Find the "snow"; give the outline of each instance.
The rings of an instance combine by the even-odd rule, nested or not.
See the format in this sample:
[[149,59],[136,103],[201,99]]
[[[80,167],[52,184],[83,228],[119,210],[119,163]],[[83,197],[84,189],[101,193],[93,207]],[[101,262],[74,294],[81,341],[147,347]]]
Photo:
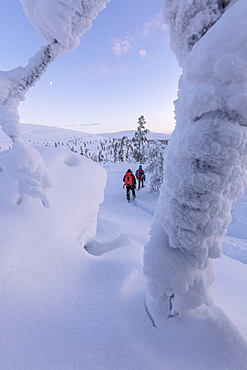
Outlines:
[[21,142],[15,141],[12,146],[11,150],[3,154],[0,161],[2,169],[12,178],[18,181],[19,187],[19,193],[20,197],[18,202],[21,202],[23,196],[31,196],[35,198],[40,198],[45,206],[49,208],[49,202],[46,195],[46,190],[50,188],[52,184],[52,180],[50,175],[41,156],[39,154],[33,147],[28,146]]
[[[135,135],[136,130],[122,130],[124,131],[110,132],[106,132],[98,134],[96,134],[102,136],[105,138],[117,138],[121,139],[122,137],[126,136],[129,138],[133,138]],[[149,131],[146,136],[150,140],[169,140],[171,135],[172,134],[163,133],[159,132]],[[66,129],[79,132],[83,132],[85,128],[86,125],[82,125],[70,124],[63,127]],[[59,124],[58,127],[60,127]]]
[[[0,278],[1,290],[0,321],[1,343],[0,347],[1,369],[60,369],[128,369],[132,370],[171,369],[177,370],[196,369],[245,370],[247,361],[246,284],[247,263],[239,260],[239,248],[247,252],[246,224],[247,220],[246,195],[233,204],[234,218],[224,242],[228,244],[226,255],[215,261],[216,278],[212,287],[214,303],[210,308],[204,306],[188,312],[181,318],[167,318],[147,309],[149,297],[145,293],[145,279],[142,271],[144,246],[148,241],[158,195],[147,192],[147,187],[137,191],[137,199],[130,204],[126,202],[122,181],[123,174],[129,167],[134,171],[138,168],[138,164],[111,163],[100,166],[86,158],[67,149],[36,146],[52,177],[53,184],[49,191],[50,209],[43,207],[39,199],[27,197],[17,206],[18,182],[10,177],[3,169],[0,173],[0,217],[1,227],[0,250],[1,259]],[[50,137],[67,135],[65,130],[50,128]],[[33,135],[31,126],[25,126],[26,139],[30,128],[30,139]],[[49,134],[49,127],[44,127],[44,136]],[[1,162],[7,152],[0,152]]]

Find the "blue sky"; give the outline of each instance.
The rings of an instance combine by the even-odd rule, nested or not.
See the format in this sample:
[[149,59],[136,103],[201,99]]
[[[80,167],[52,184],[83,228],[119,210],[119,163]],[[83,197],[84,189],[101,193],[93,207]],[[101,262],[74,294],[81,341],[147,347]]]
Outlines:
[[[173,102],[176,98],[178,80],[181,73],[176,60],[169,46],[167,27],[163,23],[161,15],[161,0],[111,0],[94,21],[92,28],[82,36],[80,46],[74,51],[68,52],[62,55],[51,65],[46,73],[38,83],[28,91],[25,102],[21,102],[19,111],[22,123],[34,123],[71,128],[81,126],[82,131],[93,133],[98,133],[136,129],[139,116],[144,115],[147,122],[146,127],[153,131],[169,133],[174,129],[174,109]],[[39,37],[36,31],[25,16],[19,0],[0,0],[0,47],[1,51],[0,70],[7,70],[26,65],[28,60],[41,46],[45,45],[45,41]]]

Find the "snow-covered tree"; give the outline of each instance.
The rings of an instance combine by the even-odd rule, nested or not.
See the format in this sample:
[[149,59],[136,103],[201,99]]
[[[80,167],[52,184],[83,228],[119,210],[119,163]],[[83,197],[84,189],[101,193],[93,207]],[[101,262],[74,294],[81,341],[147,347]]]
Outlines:
[[223,237],[231,220],[231,208],[233,200],[241,195],[246,184],[247,152],[247,35],[247,4],[246,0],[229,1],[207,0],[184,1],[176,0],[164,0],[164,7],[167,21],[170,25],[171,44],[183,70],[179,83],[178,99],[175,103],[176,127],[165,153],[164,178],[156,210],[150,241],[145,249],[144,262],[144,272],[147,278],[147,299],[151,309],[157,310],[167,317],[181,314],[189,309],[198,307],[203,304],[212,305],[210,286],[214,278],[212,259],[220,257]]
[[131,141],[127,136],[123,136],[120,140],[119,157],[119,161],[122,162],[129,162],[131,158],[132,154],[132,149],[131,144],[130,146]]
[[144,117],[143,115],[138,118],[138,125],[137,130],[133,139],[134,144],[135,148],[134,153],[134,158],[137,162],[144,163],[145,163],[146,158],[145,155],[145,145],[147,141],[147,137],[146,135],[148,134],[149,130],[145,128],[146,122]]
[[163,181],[164,156],[164,146],[160,141],[156,141],[151,144],[150,144],[148,149],[147,152],[147,159],[146,172],[149,173],[148,186],[150,192],[157,192],[159,191]]
[[98,154],[97,162],[98,161],[100,163],[104,161],[105,159],[105,158],[101,150],[100,150]]
[[114,162],[119,162],[119,143],[116,139],[116,141],[113,141],[113,158]]
[[19,203],[24,195],[40,198],[45,206],[49,207],[49,202],[47,198],[46,191],[51,185],[51,179],[47,171],[42,158],[38,152],[33,148],[27,146],[21,139],[21,130],[19,120],[18,108],[19,102],[25,99],[25,94],[45,72],[50,64],[62,53],[76,48],[79,44],[79,38],[85,31],[91,27],[92,21],[105,6],[108,0],[20,0],[22,4],[25,14],[41,36],[48,42],[47,46],[43,47],[29,60],[28,64],[25,68],[19,67],[13,70],[5,72],[0,72],[0,124],[5,134],[9,136],[13,142],[11,151],[4,156],[2,166],[7,173],[19,182],[19,190],[20,196],[18,201]]

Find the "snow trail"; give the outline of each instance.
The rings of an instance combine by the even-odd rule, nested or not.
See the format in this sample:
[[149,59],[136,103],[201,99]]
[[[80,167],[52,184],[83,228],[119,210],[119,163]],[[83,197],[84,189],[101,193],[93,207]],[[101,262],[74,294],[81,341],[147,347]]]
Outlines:
[[[104,165],[108,175],[108,185],[105,191],[105,198],[104,202],[100,207],[99,220],[98,228],[106,229],[108,234],[107,240],[104,232],[104,240],[101,239],[102,232],[97,232],[95,240],[86,247],[87,251],[92,254],[98,255],[120,247],[129,245],[135,240],[139,240],[130,230],[134,230],[138,222],[132,222],[131,227],[126,230],[122,227],[122,214],[121,209],[125,210],[128,209],[128,213],[135,219],[141,218],[140,212],[146,214],[149,229],[147,230],[149,233],[151,223],[154,216],[155,208],[158,197],[158,193],[150,193],[147,185],[142,189],[136,191],[136,198],[131,200],[129,205],[126,201],[125,189],[122,189],[122,178],[124,173],[129,165],[133,170],[137,167],[137,163],[129,164],[122,163],[118,164],[112,163]],[[222,253],[231,258],[247,264],[247,243],[245,239],[239,239],[232,229],[240,230],[244,230],[247,222],[247,205],[246,195],[238,200],[238,207],[232,223],[229,228],[229,233],[225,236],[222,249]],[[114,223],[109,216],[105,216],[105,205],[109,206],[110,199],[112,199],[110,207],[114,215]]]
[[247,264],[247,241],[243,239],[226,236],[224,239],[222,250],[222,253],[231,258],[239,261],[245,264]]
[[153,219],[154,214],[154,210],[150,209],[150,207],[144,202],[140,200],[136,199],[132,202],[131,203],[132,205],[142,210],[146,213],[150,215]]

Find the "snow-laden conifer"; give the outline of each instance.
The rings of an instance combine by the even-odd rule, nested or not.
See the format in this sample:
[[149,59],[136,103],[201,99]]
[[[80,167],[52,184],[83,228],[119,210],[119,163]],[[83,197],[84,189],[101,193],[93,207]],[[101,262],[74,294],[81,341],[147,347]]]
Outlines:
[[145,163],[146,160],[145,145],[147,142],[147,137],[146,135],[148,134],[149,130],[145,128],[146,122],[145,118],[143,115],[138,118],[138,124],[137,129],[135,133],[135,135],[133,139],[134,145],[135,147],[133,157],[134,155],[134,160],[141,163]]
[[[247,2],[243,0],[233,1],[227,6],[221,7],[223,2],[216,1],[188,1],[166,0],[164,2],[170,24],[172,45],[176,45],[177,54],[183,67],[183,73],[179,82],[178,98],[175,103],[176,127],[165,153],[164,179],[151,232],[151,239],[145,249],[144,268],[148,285],[148,294],[157,310],[167,317],[181,314],[188,309],[195,308],[203,304],[212,305],[210,286],[214,278],[213,259],[220,257],[223,237],[231,220],[231,208],[233,200],[242,195],[246,179],[247,157],[247,91],[247,34],[243,30],[247,30]],[[198,41],[191,46],[191,35],[197,35]]]

